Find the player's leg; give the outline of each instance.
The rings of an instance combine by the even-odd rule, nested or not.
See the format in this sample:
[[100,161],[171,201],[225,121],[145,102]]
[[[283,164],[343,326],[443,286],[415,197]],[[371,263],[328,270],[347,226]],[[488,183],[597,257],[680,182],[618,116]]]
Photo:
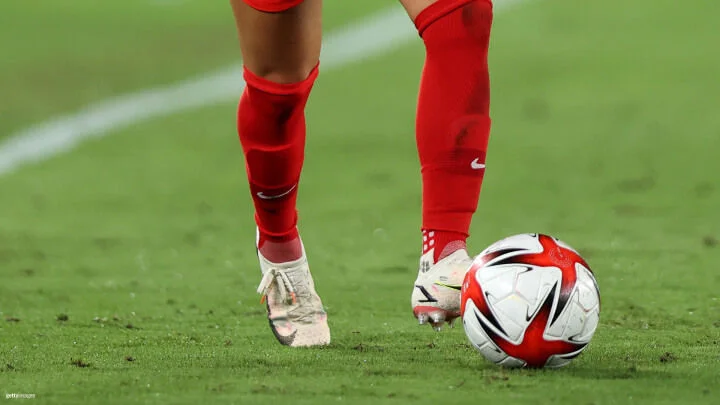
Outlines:
[[[263,253],[271,260],[286,261],[299,258],[300,252],[296,228],[297,216],[295,206],[299,179],[304,157],[305,131],[304,107],[317,74],[321,39],[321,0],[231,0],[236,20],[244,66],[244,75],[247,85],[240,101],[238,112],[238,130],[246,157],[247,172],[256,213]],[[265,247],[266,240],[273,249]],[[260,11],[253,6],[270,12]]]
[[321,42],[321,0],[231,0],[237,26],[243,60],[246,86],[238,107],[238,132],[245,156],[247,176],[254,205],[258,234],[257,247],[263,278],[259,290],[267,301],[271,329],[281,343],[292,346],[307,346],[327,344],[330,339],[325,312],[315,290],[297,228],[296,202],[300,176],[304,158],[305,136],[305,122],[304,109],[317,74]]
[[423,198],[422,224],[423,246],[419,275],[411,298],[414,313],[421,323],[428,321],[438,327],[459,315],[459,287],[471,260],[467,253],[465,243],[473,214],[476,210],[485,169],[485,160],[490,130],[489,105],[489,79],[487,55],[492,21],[492,4],[490,0],[400,0],[415,24],[426,48],[426,55],[420,87],[416,124],[416,138],[422,170]]

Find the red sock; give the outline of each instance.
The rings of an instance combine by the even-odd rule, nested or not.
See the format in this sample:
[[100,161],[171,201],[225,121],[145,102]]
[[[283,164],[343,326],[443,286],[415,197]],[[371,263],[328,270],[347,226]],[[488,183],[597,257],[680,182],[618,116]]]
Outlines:
[[303,163],[306,131],[304,109],[318,72],[317,66],[303,82],[288,84],[278,84],[257,76],[248,70],[244,70],[246,86],[238,107],[238,132],[245,156],[247,174],[255,209],[255,217],[259,232],[258,247],[267,259],[274,262],[285,262],[300,258],[301,249],[296,226],[297,222],[296,200],[299,180]]
[[433,250],[433,260],[436,262],[458,250],[462,249],[466,249],[466,241],[468,234],[449,231],[437,231],[422,229],[423,245],[422,254],[424,255]]
[[492,18],[492,3],[488,0],[439,0],[418,14],[415,24],[425,44],[426,56],[420,88],[416,125],[416,139],[422,170],[423,194],[422,230],[433,233],[434,260],[436,261],[460,248],[464,248],[472,217],[476,210],[485,169],[485,161],[490,130],[489,99],[488,49]]

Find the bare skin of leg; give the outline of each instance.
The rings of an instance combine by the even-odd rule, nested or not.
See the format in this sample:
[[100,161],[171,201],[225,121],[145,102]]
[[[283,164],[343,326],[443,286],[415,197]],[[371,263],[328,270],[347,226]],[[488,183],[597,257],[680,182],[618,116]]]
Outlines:
[[407,12],[410,18],[414,21],[417,16],[426,8],[438,0],[400,0],[400,2],[403,6]]
[[277,83],[295,83],[304,80],[318,63],[320,54],[322,33],[322,0],[306,0],[294,7],[282,12],[274,13],[262,12],[251,7],[242,0],[230,0],[234,12],[244,66],[256,75]]

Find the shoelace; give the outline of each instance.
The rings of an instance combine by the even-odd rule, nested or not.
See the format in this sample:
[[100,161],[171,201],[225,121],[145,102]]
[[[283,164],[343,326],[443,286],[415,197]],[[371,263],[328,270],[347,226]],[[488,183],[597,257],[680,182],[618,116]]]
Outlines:
[[295,290],[291,282],[290,278],[286,272],[287,270],[276,268],[270,268],[264,275],[258,288],[257,292],[262,295],[261,304],[266,300],[268,291],[274,281],[278,287],[278,289],[282,300],[289,303],[295,304],[297,301]]

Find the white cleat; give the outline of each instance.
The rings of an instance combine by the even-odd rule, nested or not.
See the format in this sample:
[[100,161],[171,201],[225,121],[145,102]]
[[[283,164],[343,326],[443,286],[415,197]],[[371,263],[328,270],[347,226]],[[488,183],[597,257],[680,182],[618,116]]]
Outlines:
[[325,312],[320,298],[316,292],[303,247],[302,257],[295,261],[283,263],[273,263],[269,261],[258,251],[258,256],[263,277],[257,292],[263,295],[263,300],[267,305],[269,324],[275,336],[280,343],[292,347],[304,347],[328,345],[330,341],[330,333]]
[[421,325],[428,323],[438,332],[446,321],[451,328],[456,318],[460,316],[460,291],[464,277],[473,261],[465,249],[458,250],[437,262],[433,263],[433,249],[421,257],[418,275],[411,297],[411,303],[414,315]]

